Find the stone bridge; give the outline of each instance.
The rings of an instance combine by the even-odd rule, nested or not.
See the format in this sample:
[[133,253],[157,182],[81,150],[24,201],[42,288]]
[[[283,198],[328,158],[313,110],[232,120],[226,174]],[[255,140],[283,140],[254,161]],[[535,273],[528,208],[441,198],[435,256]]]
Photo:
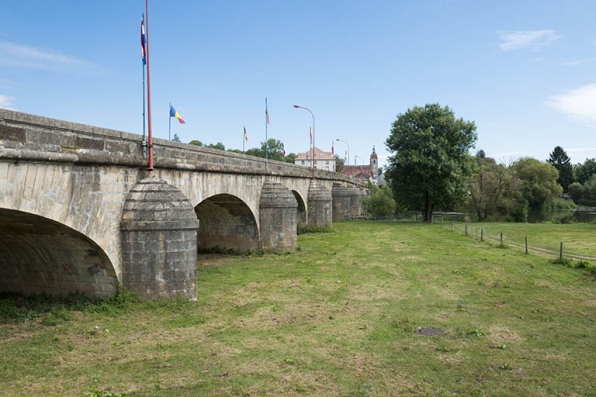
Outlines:
[[66,294],[77,291],[93,297],[104,297],[116,293],[118,282],[148,300],[181,296],[194,299],[197,293],[197,251],[218,247],[240,251],[289,251],[295,249],[297,228],[307,226],[328,227],[332,221],[358,215],[365,189],[337,173],[318,171],[313,181],[310,169],[292,164],[158,139],[154,140],[154,171],[147,171],[147,163],[142,154],[142,136],[134,134],[57,120],[0,109],[0,291],[16,291],[24,293]]

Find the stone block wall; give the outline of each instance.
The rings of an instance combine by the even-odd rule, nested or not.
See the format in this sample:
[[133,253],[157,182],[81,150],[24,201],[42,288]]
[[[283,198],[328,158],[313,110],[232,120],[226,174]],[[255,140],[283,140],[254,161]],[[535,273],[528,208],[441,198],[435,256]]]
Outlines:
[[163,181],[153,178],[147,178],[138,182],[128,195],[124,208],[121,227],[122,253],[122,282],[126,288],[140,295],[143,300],[169,299],[179,296],[190,299],[196,299],[197,289],[197,230],[198,226],[194,209],[183,194],[179,190]]
[[261,240],[262,248],[272,251],[292,251],[296,249],[297,233],[297,203],[295,198],[291,191],[280,183],[270,182],[266,182],[263,186],[260,201],[260,212]]

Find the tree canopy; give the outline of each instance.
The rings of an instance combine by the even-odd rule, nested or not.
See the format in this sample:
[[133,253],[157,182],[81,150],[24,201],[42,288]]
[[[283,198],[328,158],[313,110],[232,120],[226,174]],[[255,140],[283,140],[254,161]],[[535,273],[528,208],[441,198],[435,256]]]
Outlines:
[[560,196],[563,190],[557,181],[559,176],[557,169],[547,162],[543,163],[538,160],[531,158],[523,158],[513,164],[513,168],[518,176],[524,183],[523,192],[524,197],[529,203],[531,207],[538,210],[543,209],[544,205],[549,201]]
[[294,159],[298,156],[295,153],[291,153],[284,157],[283,150],[283,142],[272,138],[271,137],[268,141],[268,149],[266,142],[261,142],[260,148],[252,148],[246,151],[246,154],[262,158],[266,158],[266,152],[268,151],[268,158],[271,160],[284,161],[294,163]]
[[502,164],[497,164],[495,160],[486,156],[480,157],[478,153],[476,159],[478,166],[470,180],[470,206],[472,211],[476,213],[478,220],[483,221],[493,214],[508,214],[512,211],[521,195],[522,182],[515,174],[511,167],[507,167]]
[[596,159],[592,158],[587,160],[583,164],[577,165],[574,170],[575,180],[580,184],[584,184],[591,179],[592,175],[596,174]]
[[362,204],[365,211],[374,216],[389,216],[394,214],[396,209],[396,204],[392,195],[392,193],[389,187],[385,185],[381,186],[372,186],[372,194],[365,196],[362,200]]
[[564,149],[560,146],[556,146],[551,154],[549,159],[547,160],[551,165],[557,169],[559,173],[558,182],[562,187],[564,192],[567,192],[570,184],[573,183],[573,168],[570,159]]
[[466,197],[468,182],[474,167],[474,161],[469,152],[477,138],[475,123],[456,118],[450,107],[442,107],[437,104],[428,104],[423,107],[415,107],[398,116],[391,129],[390,135],[386,142],[386,146],[393,155],[389,157],[385,173],[389,180],[395,197],[410,209],[422,209],[424,221],[430,220],[435,208],[448,209],[460,204]]

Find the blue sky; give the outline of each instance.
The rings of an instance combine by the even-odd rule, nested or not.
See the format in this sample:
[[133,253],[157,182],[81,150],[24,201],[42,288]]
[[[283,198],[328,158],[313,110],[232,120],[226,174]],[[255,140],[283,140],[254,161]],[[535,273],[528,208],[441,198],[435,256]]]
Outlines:
[[[242,148],[242,127],[248,128],[249,148],[264,140],[264,98],[268,96],[270,117],[269,136],[284,141],[287,151],[304,152],[309,145],[310,114],[292,107],[295,103],[310,108],[316,116],[316,144],[328,151],[336,137],[350,142],[351,155],[367,159],[375,144],[383,166],[388,154],[384,144],[395,116],[413,107],[435,102],[453,109],[457,117],[475,121],[478,127],[478,148],[501,161],[528,155],[544,160],[556,145],[564,146],[574,163],[596,156],[596,23],[596,1],[491,1],[445,0],[410,2],[402,1],[183,1],[173,2],[150,0],[149,21],[154,136],[168,138],[168,102],[173,104],[188,124],[171,124],[184,143],[196,138],[207,143],[223,142],[227,147]],[[0,6],[0,107],[136,133],[142,132],[142,84],[139,29],[145,1],[28,1],[4,0]],[[342,154],[346,146],[339,143],[335,149]]]

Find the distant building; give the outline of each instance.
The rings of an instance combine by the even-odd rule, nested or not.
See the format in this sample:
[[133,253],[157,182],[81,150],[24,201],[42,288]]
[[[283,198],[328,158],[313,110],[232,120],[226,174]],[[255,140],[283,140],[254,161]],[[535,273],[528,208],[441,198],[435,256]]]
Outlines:
[[376,153],[374,145],[372,153],[370,157],[370,161],[369,165],[355,165],[345,166],[345,170],[344,173],[352,178],[358,179],[362,182],[366,182],[369,180],[375,184],[379,183],[378,182],[378,156]]
[[[330,152],[326,152],[314,147],[315,163],[315,169],[325,170],[335,172],[336,168],[336,162],[334,157]],[[307,152],[299,153],[295,159],[295,164],[304,166],[308,167],[312,167],[312,152],[311,151]]]

